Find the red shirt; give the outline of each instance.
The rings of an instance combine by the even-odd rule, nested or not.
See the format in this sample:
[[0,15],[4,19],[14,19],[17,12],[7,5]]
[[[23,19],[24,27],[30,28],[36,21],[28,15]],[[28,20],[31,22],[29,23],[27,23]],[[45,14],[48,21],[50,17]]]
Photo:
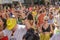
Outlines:
[[2,40],[8,40],[8,37],[6,36],[1,39]]

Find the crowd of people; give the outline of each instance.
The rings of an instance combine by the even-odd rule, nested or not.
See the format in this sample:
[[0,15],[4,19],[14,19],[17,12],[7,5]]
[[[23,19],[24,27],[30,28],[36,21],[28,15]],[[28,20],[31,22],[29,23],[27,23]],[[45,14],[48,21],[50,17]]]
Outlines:
[[9,8],[11,7],[6,7],[8,8],[5,7],[4,9],[0,10],[0,40],[59,40],[60,38],[60,6],[55,5],[57,6],[53,5],[46,6],[44,5],[38,5],[30,6],[26,8],[26,6],[23,6],[20,2],[19,5]]

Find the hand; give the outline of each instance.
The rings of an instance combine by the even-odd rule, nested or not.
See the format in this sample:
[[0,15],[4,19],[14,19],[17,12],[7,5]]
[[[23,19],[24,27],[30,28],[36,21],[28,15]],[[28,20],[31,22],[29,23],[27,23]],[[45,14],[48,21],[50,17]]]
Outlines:
[[20,2],[19,4],[21,5],[23,3]]
[[19,5],[22,7],[22,3],[20,1]]

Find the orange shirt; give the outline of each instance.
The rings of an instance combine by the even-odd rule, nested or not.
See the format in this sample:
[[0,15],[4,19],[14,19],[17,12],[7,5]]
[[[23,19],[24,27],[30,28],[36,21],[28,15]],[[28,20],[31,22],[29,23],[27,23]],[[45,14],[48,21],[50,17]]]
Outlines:
[[43,12],[38,18],[38,22],[39,20],[38,25],[39,27],[42,23],[43,25],[43,22],[45,14]]

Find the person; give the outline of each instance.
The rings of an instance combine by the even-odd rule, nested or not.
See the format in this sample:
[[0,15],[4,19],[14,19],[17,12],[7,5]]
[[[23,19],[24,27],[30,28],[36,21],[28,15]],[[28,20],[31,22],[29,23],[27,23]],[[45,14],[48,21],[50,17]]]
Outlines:
[[60,10],[57,15],[55,17],[55,21],[53,21],[59,25],[60,23],[59,19],[60,21]]
[[49,18],[48,23],[53,24],[54,22],[54,17],[52,12],[49,13]]
[[26,19],[25,24],[27,26],[29,27],[26,29],[34,28],[33,22],[33,18],[32,14],[29,14]]
[[40,30],[40,40],[49,40],[50,38],[50,34],[53,32],[52,27],[49,23],[48,25],[48,17],[46,15],[44,18],[44,23],[41,25]]
[[[0,32],[6,28],[5,25],[6,25],[5,21],[1,18],[0,19]],[[4,36],[0,38],[0,40],[8,40],[8,37],[6,36]]]
[[55,27],[54,22],[54,17],[52,12],[50,12],[49,15],[48,23],[52,25],[54,31]]
[[55,24],[56,28],[54,32],[55,32],[54,35],[49,39],[52,40],[60,40],[60,25],[56,24],[56,26]]
[[46,14],[42,11],[38,12],[41,14],[38,16],[38,21],[37,24],[38,22],[38,27],[42,25],[40,24],[43,24],[43,20]]
[[39,40],[39,35],[34,32],[36,31],[32,28],[28,29],[28,30],[24,36],[23,35],[23,39],[28,40]]
[[[34,29],[35,25],[34,27],[33,21],[33,17],[31,13],[27,16],[27,17],[25,21],[25,25],[27,26],[28,26],[26,34],[23,36],[23,40],[37,40],[39,39],[39,37],[36,33],[35,35]],[[26,24],[27,24],[28,25],[26,25]],[[36,38],[37,39],[35,39],[35,38]]]
[[60,38],[60,20],[59,22],[60,16],[59,18],[60,14],[60,10],[58,14],[58,15],[55,16],[55,24],[54,22],[55,26],[54,35],[52,36],[50,40],[60,40],[59,36]]
[[37,11],[35,7],[34,7],[32,11],[32,14],[35,19],[36,14],[37,16]]
[[18,39],[22,40],[23,35],[25,34],[27,30],[26,29],[25,25],[18,25],[15,18],[10,18],[8,19],[7,20],[7,25],[6,29],[0,32],[0,38],[4,36],[8,36],[8,40],[20,40]]

